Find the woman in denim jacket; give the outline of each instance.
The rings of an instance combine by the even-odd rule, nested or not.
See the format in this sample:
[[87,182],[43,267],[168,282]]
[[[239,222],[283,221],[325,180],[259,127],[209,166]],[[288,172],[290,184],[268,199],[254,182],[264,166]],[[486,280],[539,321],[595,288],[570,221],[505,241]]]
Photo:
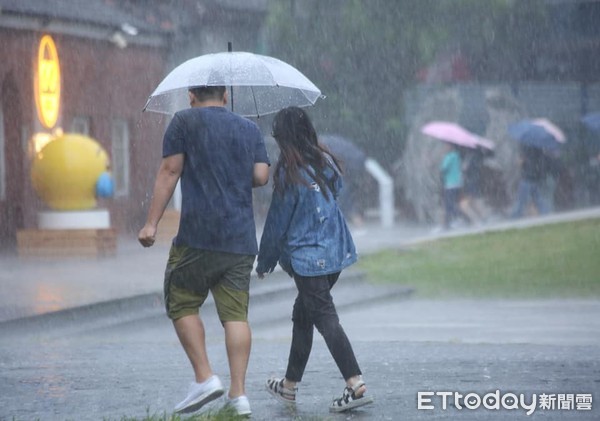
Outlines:
[[314,326],[321,334],[347,384],[341,396],[331,403],[330,411],[340,412],[372,402],[372,398],[365,396],[366,388],[351,345],[340,323],[330,292],[339,277],[342,270],[357,260],[354,243],[343,216],[336,202],[336,197],[342,186],[341,173],[336,159],[318,143],[315,130],[307,114],[300,108],[290,107],[280,111],[275,117],[273,123],[273,135],[281,151],[274,173],[274,191],[261,241],[256,272],[260,278],[273,271],[278,262],[287,273],[294,278],[298,293],[293,309],[293,335],[287,370],[284,378],[270,378],[266,383],[267,390],[276,398],[285,403],[295,403],[296,385],[301,381],[312,347]]

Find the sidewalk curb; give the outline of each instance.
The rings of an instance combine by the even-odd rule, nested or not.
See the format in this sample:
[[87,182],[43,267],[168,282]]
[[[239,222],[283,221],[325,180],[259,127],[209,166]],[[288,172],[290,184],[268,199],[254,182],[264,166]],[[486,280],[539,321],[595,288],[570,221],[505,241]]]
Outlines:
[[162,293],[156,292],[98,302],[37,315],[23,317],[0,322],[0,336],[42,332],[59,327],[73,330],[78,325],[92,326],[98,324],[100,319],[105,324],[111,320],[127,320],[123,316],[134,314],[140,315],[147,314],[154,312],[159,308],[164,308]]
[[[0,338],[22,338],[32,335],[61,335],[66,336],[70,334],[115,326],[152,318],[166,319],[164,307],[164,297],[162,292],[155,292],[99,302],[38,315],[24,317],[0,322]],[[269,305],[272,309],[268,317],[256,318],[256,312],[251,312],[249,319],[253,325],[262,325],[279,321],[287,317],[296,294],[295,283],[283,272],[276,272],[267,280],[260,280],[253,275],[252,283],[265,282],[258,287],[251,288],[251,306]],[[353,268],[342,273],[334,294],[337,309],[349,308],[359,303],[373,302],[400,297],[408,297],[414,290],[407,286],[374,285],[365,280],[365,273]],[[214,302],[210,294],[202,309],[213,313]],[[357,289],[363,288],[369,285],[368,292],[357,293]]]
[[398,244],[399,247],[405,247],[449,238],[464,237],[515,230],[519,230],[562,223],[569,222],[600,218],[600,208],[593,208],[554,214],[502,221],[487,225],[483,225],[476,227],[470,227],[432,234],[419,237]]

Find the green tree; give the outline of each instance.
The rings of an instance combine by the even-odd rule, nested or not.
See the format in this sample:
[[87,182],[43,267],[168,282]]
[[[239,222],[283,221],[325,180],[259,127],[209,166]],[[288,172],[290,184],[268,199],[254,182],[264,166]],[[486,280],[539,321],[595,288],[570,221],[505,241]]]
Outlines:
[[472,78],[479,81],[494,80],[512,80],[526,76],[538,41],[542,39],[547,27],[542,0],[523,2],[512,0],[327,0],[271,0],[267,25],[267,40],[269,52],[295,65],[320,88],[327,98],[311,111],[318,129],[322,132],[339,133],[352,139],[383,163],[389,165],[402,154],[407,125],[404,116],[404,93],[416,85],[418,71],[435,61],[444,50],[459,51],[469,60]]

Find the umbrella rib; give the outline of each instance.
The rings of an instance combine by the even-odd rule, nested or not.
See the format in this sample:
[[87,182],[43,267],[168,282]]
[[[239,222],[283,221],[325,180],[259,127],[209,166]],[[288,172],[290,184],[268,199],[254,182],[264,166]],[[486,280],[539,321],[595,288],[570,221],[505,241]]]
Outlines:
[[259,112],[258,107],[254,90],[253,86],[250,86],[250,87],[252,94],[253,99],[255,106],[257,117],[258,118],[260,117],[260,113]]

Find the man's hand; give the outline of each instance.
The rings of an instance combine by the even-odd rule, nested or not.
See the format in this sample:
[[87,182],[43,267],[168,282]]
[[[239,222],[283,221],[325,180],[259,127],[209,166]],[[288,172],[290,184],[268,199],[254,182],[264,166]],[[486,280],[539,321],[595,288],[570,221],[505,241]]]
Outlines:
[[150,247],[154,244],[156,235],[157,229],[156,227],[148,224],[146,224],[140,231],[138,235],[138,240],[143,247]]
[[265,274],[263,273],[257,272],[257,275],[259,279],[263,279],[265,278]]

